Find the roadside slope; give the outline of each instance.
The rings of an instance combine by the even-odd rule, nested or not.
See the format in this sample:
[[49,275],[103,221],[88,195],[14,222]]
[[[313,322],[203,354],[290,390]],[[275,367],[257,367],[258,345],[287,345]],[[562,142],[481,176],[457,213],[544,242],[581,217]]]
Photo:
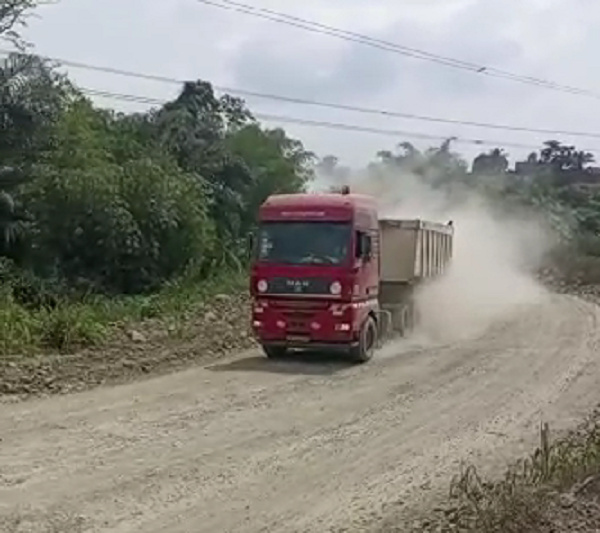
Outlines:
[[267,361],[254,353],[213,366],[131,384],[68,396],[2,406],[0,417],[0,530],[9,532],[84,531],[158,533],[233,531],[364,531],[393,514],[395,524],[443,493],[459,461],[466,459],[492,469],[524,453],[535,441],[537,428],[542,417],[557,428],[569,427],[595,403],[600,380],[598,307],[568,296],[549,296],[538,304],[526,306],[476,340],[441,346],[400,343],[387,348],[372,364],[351,368],[331,362]]

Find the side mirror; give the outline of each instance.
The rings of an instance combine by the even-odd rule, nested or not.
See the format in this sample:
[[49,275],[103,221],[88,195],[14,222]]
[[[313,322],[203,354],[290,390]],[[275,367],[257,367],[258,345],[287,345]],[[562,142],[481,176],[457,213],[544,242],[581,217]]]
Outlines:
[[363,249],[364,253],[364,257],[367,261],[371,259],[372,255],[372,243],[371,236],[369,235],[363,235],[364,241]]
[[356,240],[355,259],[364,259],[365,261],[369,261],[371,257],[372,253],[372,242],[370,236],[362,232],[357,232],[356,236]]
[[355,259],[360,259],[363,257],[364,253],[364,244],[363,235],[362,233],[357,231],[356,233],[355,248],[355,254],[354,252]]

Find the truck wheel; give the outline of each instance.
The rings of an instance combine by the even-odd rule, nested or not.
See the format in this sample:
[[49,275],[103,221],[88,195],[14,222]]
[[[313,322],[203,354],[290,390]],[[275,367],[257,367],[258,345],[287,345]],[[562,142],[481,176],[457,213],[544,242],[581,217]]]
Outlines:
[[279,359],[284,357],[287,353],[287,349],[282,346],[275,346],[263,345],[262,348],[266,356],[270,359]]
[[377,329],[376,324],[372,317],[369,317],[365,322],[361,330],[358,346],[352,348],[351,353],[352,360],[357,363],[364,363],[370,360],[373,356],[377,343]]

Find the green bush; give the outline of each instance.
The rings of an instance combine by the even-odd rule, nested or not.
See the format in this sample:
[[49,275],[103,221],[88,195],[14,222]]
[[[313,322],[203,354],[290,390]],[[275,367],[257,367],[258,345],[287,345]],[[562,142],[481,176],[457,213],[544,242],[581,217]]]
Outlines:
[[83,304],[70,304],[65,302],[52,309],[46,308],[35,310],[28,309],[16,302],[5,286],[0,297],[0,354],[5,355],[20,353],[26,353],[39,349],[40,347],[60,352],[68,352],[78,347],[96,344],[100,342],[105,338],[108,331],[106,325],[101,320],[94,308]]
[[[150,295],[138,295],[115,297],[108,297],[101,295],[84,295],[77,298],[56,296],[52,306],[26,304],[20,303],[13,293],[15,289],[8,281],[0,284],[0,356],[32,353],[40,350],[64,353],[83,347],[96,345],[107,339],[115,329],[127,324],[157,318],[182,326],[214,295],[220,293],[235,293],[245,289],[248,277],[245,272],[228,270],[207,279],[193,271],[186,272],[184,276],[165,284],[160,291]],[[35,294],[36,286],[30,290]]]
[[0,353],[4,355],[11,354],[17,352],[27,351],[40,343],[39,330],[39,321],[25,308],[17,304],[12,297],[8,290],[5,287],[0,293]]
[[206,201],[203,191],[194,178],[173,168],[165,168],[148,160],[140,160],[120,167],[108,165],[87,170],[73,170],[49,173],[39,178],[23,198],[34,221],[27,236],[29,253],[26,263],[42,278],[66,279],[73,287],[86,286],[94,292],[133,294],[157,289],[162,283],[182,273],[192,262],[202,265],[210,260],[213,246],[213,227],[206,213]]
[[93,308],[85,305],[70,305],[66,303],[52,310],[44,310],[39,317],[39,336],[42,346],[61,352],[69,352],[78,347],[98,344],[105,339],[108,332],[107,326],[101,321]]

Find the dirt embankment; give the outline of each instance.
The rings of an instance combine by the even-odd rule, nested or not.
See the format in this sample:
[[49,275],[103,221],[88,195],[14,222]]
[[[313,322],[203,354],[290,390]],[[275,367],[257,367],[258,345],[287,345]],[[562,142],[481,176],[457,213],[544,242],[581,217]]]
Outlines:
[[78,391],[101,385],[127,382],[141,377],[164,373],[211,360],[255,345],[249,329],[249,300],[246,294],[232,295],[221,294],[208,301],[194,319],[173,327],[159,320],[149,320],[143,323],[123,327],[117,331],[109,343],[100,347],[90,348],[73,354],[43,355],[28,357],[0,358],[0,394],[19,397],[43,394],[52,394]]

